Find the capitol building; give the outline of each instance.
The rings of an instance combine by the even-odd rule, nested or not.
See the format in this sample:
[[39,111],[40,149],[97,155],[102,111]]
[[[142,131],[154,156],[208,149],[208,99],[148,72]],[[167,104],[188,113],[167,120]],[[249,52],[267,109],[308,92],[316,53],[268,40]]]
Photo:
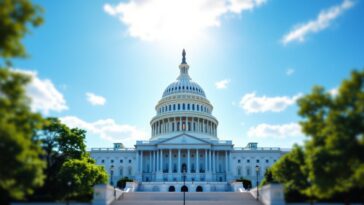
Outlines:
[[150,120],[151,136],[148,141],[136,141],[135,148],[126,148],[120,143],[116,143],[110,148],[91,148],[91,157],[95,159],[97,164],[103,165],[109,174],[110,182],[115,184],[119,179],[126,177],[133,179],[138,183],[138,191],[148,191],[163,192],[174,191],[179,192],[183,189],[190,192],[232,191],[231,183],[237,179],[243,178],[251,180],[254,187],[256,179],[262,180],[266,169],[288,151],[277,147],[259,147],[257,143],[251,142],[245,147],[235,147],[231,140],[219,140],[217,130],[219,122],[213,115],[213,107],[201,86],[192,80],[189,74],[189,66],[186,61],[186,54],[183,49],[181,64],[179,66],[180,73],[176,80],[166,87],[161,98],[155,107],[156,115]]

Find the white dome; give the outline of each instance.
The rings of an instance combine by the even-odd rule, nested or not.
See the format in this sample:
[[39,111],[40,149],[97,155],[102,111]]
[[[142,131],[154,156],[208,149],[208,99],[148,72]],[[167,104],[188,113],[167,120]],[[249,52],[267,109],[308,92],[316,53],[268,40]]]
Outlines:
[[183,55],[182,62],[179,66],[180,74],[177,79],[177,80],[172,83],[164,90],[162,99],[157,104],[155,108],[157,113],[151,120],[152,135],[151,139],[154,140],[169,138],[182,133],[187,133],[199,138],[212,139],[217,139],[217,131],[218,121],[212,114],[213,107],[205,95],[204,91],[197,83],[192,81],[188,73],[189,66],[186,62],[184,49],[182,55]]

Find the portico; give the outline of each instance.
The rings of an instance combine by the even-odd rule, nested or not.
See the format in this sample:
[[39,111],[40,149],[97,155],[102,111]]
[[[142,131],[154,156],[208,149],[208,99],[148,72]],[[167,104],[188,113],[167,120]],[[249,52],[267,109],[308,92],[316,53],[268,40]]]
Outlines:
[[136,147],[137,151],[137,168],[138,178],[143,181],[181,181],[183,169],[186,173],[186,181],[225,181],[227,174],[230,170],[230,157],[232,149],[232,145],[231,141],[213,141],[201,139],[186,134],[182,134],[175,137],[164,140],[156,141],[137,141]]

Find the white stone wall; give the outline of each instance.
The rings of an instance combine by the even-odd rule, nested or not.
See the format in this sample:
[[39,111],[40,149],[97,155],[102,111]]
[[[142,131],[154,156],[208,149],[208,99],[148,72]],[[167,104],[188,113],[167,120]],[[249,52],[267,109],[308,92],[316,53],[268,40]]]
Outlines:
[[241,150],[232,152],[232,174],[235,179],[242,178],[248,179],[252,181],[252,185],[255,186],[257,178],[256,168],[257,164],[259,167],[258,179],[259,183],[264,177],[264,174],[267,168],[271,167],[284,153],[276,148],[277,150],[268,151],[266,150]]
[[[100,165],[104,166],[106,170],[109,175],[110,178],[111,174],[111,168],[112,164],[114,166],[113,171],[113,177],[112,181],[115,183],[121,178],[126,177],[134,179],[136,174],[136,152],[134,151],[126,151],[114,150],[110,149],[109,151],[91,151],[90,153],[92,158],[95,159],[97,164]],[[108,180],[111,181],[111,179]]]

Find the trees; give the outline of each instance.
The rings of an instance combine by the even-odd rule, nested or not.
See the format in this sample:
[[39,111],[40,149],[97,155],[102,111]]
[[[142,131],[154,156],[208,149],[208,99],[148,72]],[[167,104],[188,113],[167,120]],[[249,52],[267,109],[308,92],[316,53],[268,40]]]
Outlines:
[[[38,131],[36,137],[41,143],[41,145],[44,150],[44,155],[41,156],[48,163],[45,172],[47,177],[44,186],[37,190],[36,195],[31,199],[36,201],[63,200],[69,197],[80,200],[90,200],[92,195],[92,188],[97,183],[106,183],[107,179],[107,172],[101,167],[96,165],[94,160],[90,158],[89,154],[86,152],[85,137],[86,131],[75,128],[70,129],[56,118],[47,118],[43,127],[43,128]],[[68,187],[67,182],[72,182],[72,188]]]
[[22,199],[27,195],[33,193],[34,189],[42,185],[45,177],[42,170],[45,166],[45,162],[38,157],[43,153],[38,141],[33,138],[35,130],[40,128],[43,122],[40,115],[31,112],[29,105],[29,99],[26,97],[24,87],[29,80],[29,78],[23,74],[11,71],[7,69],[0,69],[0,158],[0,204],[4,204],[8,203],[10,199]]
[[350,79],[344,80],[339,89],[337,95],[332,95],[323,88],[318,86],[313,88],[312,93],[305,96],[298,101],[299,108],[299,113],[303,118],[301,124],[303,132],[310,138],[305,145],[306,158],[305,162],[308,173],[308,177],[312,184],[312,190],[318,198],[325,199],[331,198],[341,193],[349,192],[356,189],[364,190],[364,88],[364,70],[360,71],[353,71]]
[[2,0],[0,3],[0,56],[7,59],[15,57],[26,57],[26,51],[21,41],[24,36],[29,33],[31,26],[36,27],[43,23],[42,12],[43,12],[42,8],[38,6],[33,4],[28,0]]
[[272,173],[274,181],[276,181],[283,184],[285,189],[285,195],[287,201],[301,201],[305,200],[304,191],[308,186],[307,179],[308,176],[304,167],[305,161],[305,157],[303,149],[299,145],[295,145],[290,152],[280,158],[271,168]]
[[314,87],[311,93],[298,100],[299,110],[299,114],[303,119],[301,122],[302,131],[306,134],[308,138],[303,148],[296,146],[287,154],[280,159],[272,168],[273,178],[279,182],[284,184],[286,192],[293,191],[302,195],[315,198],[321,201],[331,201],[360,202],[364,201],[364,197],[362,194],[364,190],[364,146],[364,70],[360,71],[353,71],[350,78],[343,81],[336,95],[331,94],[322,87],[318,86]]
[[89,201],[92,199],[93,187],[94,185],[102,183],[106,185],[108,177],[104,167],[100,166],[97,166],[93,160],[85,158],[81,159],[75,159],[67,160],[62,166],[57,176],[61,182],[60,185],[61,189],[59,189],[63,196],[71,199],[76,199],[80,201]]

